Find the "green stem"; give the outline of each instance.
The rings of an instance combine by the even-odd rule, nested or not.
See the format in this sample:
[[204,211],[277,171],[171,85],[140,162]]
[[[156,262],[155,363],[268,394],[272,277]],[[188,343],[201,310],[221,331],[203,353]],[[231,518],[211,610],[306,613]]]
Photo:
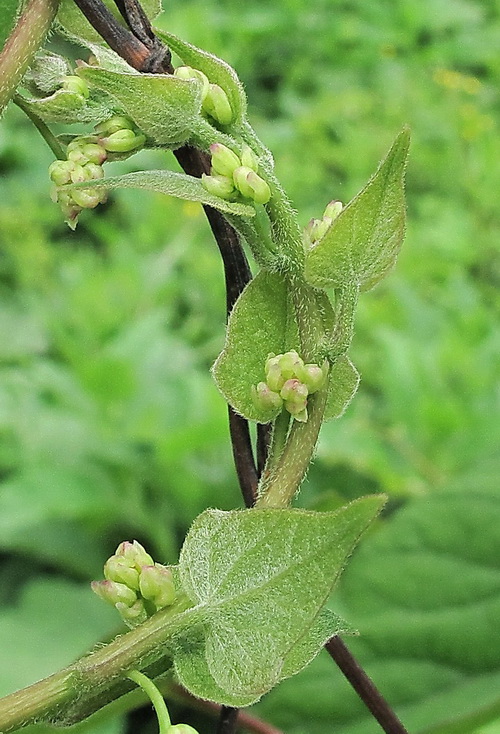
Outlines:
[[153,682],[144,674],[136,670],[129,672],[127,677],[141,687],[144,692],[148,695],[155,710],[158,719],[159,727],[159,734],[166,734],[171,725],[171,721],[165,701],[159,690]]
[[290,419],[290,414],[284,408],[274,421],[271,439],[271,443],[269,447],[268,456],[262,476],[264,482],[266,477],[270,477],[272,474],[282,454],[285,447],[289,429]]
[[294,421],[289,433],[287,442],[274,469],[268,476],[264,476],[259,491],[259,498],[255,506],[259,508],[274,508],[287,507],[292,501],[304,478],[312,458],[321,426],[325,408],[328,391],[327,385],[322,390],[312,396],[308,403],[308,420],[304,423]]
[[66,154],[64,148],[50,130],[43,120],[34,113],[26,103],[21,96],[16,94],[13,98],[13,102],[25,113],[38,130],[50,148],[57,159],[62,160],[66,160]]
[[131,683],[126,679],[131,670],[138,668],[145,670],[153,677],[163,674],[170,667],[168,642],[186,622],[183,613],[190,605],[184,597],[174,605],[159,612],[141,625],[79,660],[64,670],[23,689],[0,699],[0,730],[5,734],[33,722],[48,722],[58,725],[70,725],[83,720],[105,705],[131,690]]
[[58,7],[58,0],[30,0],[0,54],[0,115],[14,94],[16,89],[29,66],[36,52],[43,42],[55,18]]

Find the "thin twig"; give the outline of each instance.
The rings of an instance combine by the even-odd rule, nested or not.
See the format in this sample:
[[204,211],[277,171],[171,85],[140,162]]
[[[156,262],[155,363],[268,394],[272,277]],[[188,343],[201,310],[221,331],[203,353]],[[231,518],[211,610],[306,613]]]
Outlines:
[[326,643],[325,648],[339,668],[386,734],[408,734],[406,729],[372,681],[356,660],[340,637],[334,636]]

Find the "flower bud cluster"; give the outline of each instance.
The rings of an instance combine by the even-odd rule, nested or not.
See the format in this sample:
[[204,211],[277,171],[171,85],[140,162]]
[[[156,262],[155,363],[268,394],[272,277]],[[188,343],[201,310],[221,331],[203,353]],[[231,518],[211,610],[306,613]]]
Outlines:
[[116,553],[107,560],[104,566],[105,580],[92,582],[91,587],[96,594],[109,603],[113,604],[127,625],[133,627],[141,623],[160,609],[172,605],[176,597],[176,593],[171,570],[167,567],[154,562],[152,558],[136,540],[132,542],[125,541],[118,546]]
[[276,355],[270,354],[266,362],[265,368],[266,380],[253,387],[252,392],[255,403],[259,408],[275,409],[284,407],[298,422],[307,422],[307,400],[309,395],[315,393],[325,385],[328,373],[328,361],[324,362],[322,366],[315,364],[306,364],[294,349],[283,354]]
[[325,234],[333,222],[339,215],[342,212],[343,206],[342,202],[333,199],[327,206],[321,219],[312,218],[304,230],[304,238],[307,246],[310,247],[314,246]]
[[[136,129],[132,121],[123,116],[116,115],[96,126],[94,135],[77,137],[68,144],[66,152],[67,160],[55,160],[49,167],[49,175],[54,185],[51,192],[51,198],[55,203],[59,203],[65,216],[65,220],[73,230],[76,226],[79,214],[83,209],[94,208],[100,203],[105,203],[107,196],[106,191],[94,187],[75,189],[70,192],[59,188],[67,184],[91,181],[103,178],[104,172],[102,165],[108,158],[110,153],[124,153],[131,152],[142,146],[146,137]],[[82,82],[86,87],[85,82],[78,77],[65,77],[72,83]]]
[[222,143],[215,143],[210,146],[211,158],[211,170],[210,175],[202,175],[203,186],[211,193],[227,200],[233,201],[241,197],[252,200],[258,204],[266,204],[272,195],[268,184],[258,173],[258,160],[249,146],[244,145],[240,157]]
[[174,71],[174,76],[185,80],[194,79],[198,79],[202,84],[202,111],[221,125],[228,125],[233,121],[234,115],[227,94],[219,85],[210,83],[206,75],[202,72],[189,66],[179,66]]

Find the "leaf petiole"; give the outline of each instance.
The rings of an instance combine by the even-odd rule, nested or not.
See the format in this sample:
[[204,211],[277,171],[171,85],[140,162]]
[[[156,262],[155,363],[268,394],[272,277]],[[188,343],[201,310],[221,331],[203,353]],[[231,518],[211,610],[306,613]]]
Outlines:
[[161,693],[153,681],[144,674],[136,670],[134,670],[127,674],[127,677],[134,682],[144,691],[151,701],[157,715],[159,726],[159,734],[166,734],[171,725],[171,721],[165,701]]

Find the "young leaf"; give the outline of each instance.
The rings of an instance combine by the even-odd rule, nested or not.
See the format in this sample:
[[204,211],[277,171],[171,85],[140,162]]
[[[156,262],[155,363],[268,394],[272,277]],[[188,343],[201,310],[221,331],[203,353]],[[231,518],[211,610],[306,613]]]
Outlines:
[[174,665],[181,683],[196,696],[232,706],[249,705],[257,700],[281,679],[294,673],[312,658],[322,642],[340,625],[330,617],[318,619],[318,615],[355,544],[364,530],[380,510],[384,500],[380,495],[358,500],[332,513],[317,513],[294,509],[251,510],[226,512],[207,510],[195,520],[181,551],[179,567],[183,589],[198,606],[189,612],[200,622],[190,627],[174,644]]
[[112,99],[99,91],[92,91],[91,97],[85,98],[81,95],[71,91],[60,89],[51,95],[40,99],[23,97],[24,105],[36,115],[46,122],[52,122],[68,124],[79,123],[99,123],[114,114]]
[[356,393],[360,380],[360,376],[354,365],[347,356],[341,356],[333,365],[331,369],[327,401],[324,416],[325,421],[335,418],[341,417],[349,405]]
[[[143,189],[165,194],[186,200],[199,202],[213,207],[220,211],[246,217],[255,216],[255,209],[251,206],[241,203],[227,201],[211,194],[203,187],[201,180],[181,173],[164,170],[151,170],[128,173],[120,176],[92,180],[91,187],[99,189],[130,188]],[[77,184],[60,187],[66,189],[89,188],[89,181]]]
[[396,139],[388,154],[364,189],[351,201],[334,221],[323,237],[306,255],[305,277],[315,287],[340,287],[353,282],[363,290],[368,290],[378,283],[394,265],[404,237],[405,221],[404,174],[409,144],[409,131],[406,127]]
[[[57,18],[58,21],[66,32],[81,41],[85,46],[86,42],[96,43],[100,45],[105,44],[102,38],[92,27],[73,0],[61,0]],[[154,19],[161,11],[161,4],[160,0],[142,0],[141,5],[150,20]],[[117,9],[116,5],[110,0],[103,0],[108,10],[123,24],[123,20]]]
[[199,117],[201,106],[201,83],[196,80],[183,80],[171,75],[122,73],[89,66],[78,68],[78,74],[90,84],[109,94],[129,117],[133,119],[142,132],[157,143],[171,147],[178,147],[187,141],[195,124],[195,120]]
[[163,31],[155,30],[159,38],[165,42],[181,59],[183,63],[201,71],[207,76],[210,82],[219,85],[227,95],[235,117],[234,122],[241,123],[246,115],[247,102],[243,87],[236,73],[232,67],[221,59],[182,40],[173,34]]
[[288,282],[280,275],[262,269],[258,274],[247,286],[236,303],[229,320],[225,346],[212,368],[213,377],[221,393],[237,412],[249,419],[264,423],[273,419],[280,410],[264,409],[255,405],[252,396],[252,387],[265,379],[265,363],[269,353],[279,354],[293,348],[298,348],[299,342],[296,323],[291,315],[294,312],[290,302]]

